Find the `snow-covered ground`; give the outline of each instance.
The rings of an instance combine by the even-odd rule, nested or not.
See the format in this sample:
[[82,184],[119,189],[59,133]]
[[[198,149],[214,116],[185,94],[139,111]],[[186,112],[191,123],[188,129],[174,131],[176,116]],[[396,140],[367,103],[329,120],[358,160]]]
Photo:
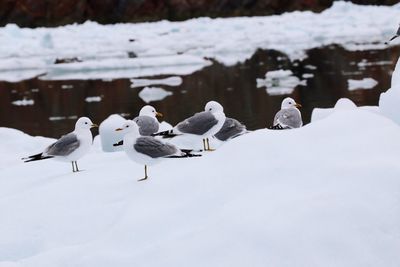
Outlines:
[[54,140],[40,137],[31,137],[13,129],[0,128],[0,138],[8,141],[0,143],[0,259],[1,267],[40,266],[265,266],[321,266],[362,267],[369,266],[396,267],[400,265],[400,167],[398,163],[400,147],[400,127],[387,118],[364,110],[338,110],[327,118],[295,130],[283,131],[259,130],[234,139],[213,152],[205,153],[201,158],[167,160],[149,169],[150,181],[136,182],[143,174],[143,167],[129,160],[123,152],[103,153],[97,138],[91,153],[79,161],[81,173],[72,173],[70,164],[50,160],[23,164],[18,158],[39,151]]
[[[163,21],[150,23],[102,25],[93,22],[54,28],[40,28],[34,29],[20,28],[15,25],[8,25],[0,29],[0,80],[16,81],[44,74],[40,79],[97,79],[130,78],[163,74],[187,75],[213,63],[206,58],[212,58],[226,65],[232,65],[250,58],[258,48],[282,51],[294,59],[304,58],[306,50],[328,44],[340,44],[350,50],[387,48],[384,44],[396,31],[400,9],[400,4],[391,7],[381,6],[360,6],[338,0],[332,7],[321,13],[303,12],[292,12],[277,16],[228,18],[219,19],[201,18],[178,22]],[[58,58],[76,61],[71,63],[53,64]]]

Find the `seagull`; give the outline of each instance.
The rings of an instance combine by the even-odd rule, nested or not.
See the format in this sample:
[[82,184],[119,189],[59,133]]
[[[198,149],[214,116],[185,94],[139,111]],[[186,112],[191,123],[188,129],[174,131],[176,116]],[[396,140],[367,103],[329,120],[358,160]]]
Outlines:
[[62,161],[71,162],[72,166],[73,172],[79,172],[77,160],[84,156],[89,150],[92,144],[92,134],[90,130],[93,127],[99,127],[88,118],[86,117],[81,117],[76,122],[74,131],[63,136],[58,140],[54,143],[49,146],[41,153],[27,157],[28,158],[23,158],[24,162],[28,162],[46,159],[51,158]]
[[301,105],[295,102],[296,101],[289,97],[286,97],[282,102],[280,111],[275,114],[273,126],[269,128],[272,129],[287,129],[298,128],[302,126],[303,124],[301,114],[298,108],[302,107],[301,106]]
[[388,43],[400,36],[400,24],[399,27],[397,30],[396,34],[387,42],[384,43],[386,44],[390,44]]
[[195,154],[191,154],[191,150],[182,150],[171,144],[162,142],[162,141],[151,136],[141,136],[139,130],[140,132],[138,125],[133,121],[127,121],[121,128],[117,128],[116,131],[121,131],[124,135],[123,141],[118,143],[114,144],[116,146],[123,145],[124,150],[130,159],[140,164],[144,164],[144,168],[145,174],[144,178],[139,179],[138,181],[142,181],[148,179],[147,166],[155,164],[166,158],[178,158],[197,157],[202,155]]
[[227,141],[243,134],[247,132],[246,126],[241,123],[235,119],[231,118],[226,118],[224,123],[220,131],[214,135],[215,138],[221,141]]
[[133,119],[133,121],[135,121],[139,127],[139,131],[142,136],[149,136],[153,134],[158,132],[159,128],[159,123],[156,117],[162,117],[163,115],[155,110],[155,108],[149,105],[143,106],[139,113],[139,116]]
[[218,132],[222,127],[225,121],[225,116],[222,105],[215,101],[209,101],[205,106],[204,111],[197,113],[190,117],[179,123],[171,130],[166,131],[155,134],[152,136],[163,136],[163,138],[169,138],[181,135],[189,135],[193,137],[198,138],[203,140],[203,146],[205,151],[213,151],[210,147],[208,138],[212,136]]

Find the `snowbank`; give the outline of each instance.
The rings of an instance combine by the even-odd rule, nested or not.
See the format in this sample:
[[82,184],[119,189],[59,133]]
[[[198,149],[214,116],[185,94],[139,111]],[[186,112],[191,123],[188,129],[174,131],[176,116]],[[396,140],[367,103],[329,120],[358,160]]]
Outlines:
[[[384,43],[392,36],[396,29],[400,7],[400,3],[391,7],[383,6],[359,6],[348,2],[336,1],[332,7],[321,13],[303,12],[292,12],[276,16],[225,18],[200,18],[179,22],[164,21],[149,23],[105,25],[89,22],[54,28],[40,28],[34,29],[20,28],[15,25],[8,25],[0,29],[0,38],[1,42],[0,53],[1,57],[0,70],[9,72],[5,78],[12,80],[28,78],[29,74],[33,77],[43,73],[48,73],[42,79],[69,79],[130,78],[164,74],[187,75],[212,63],[204,58],[212,58],[226,65],[232,65],[250,58],[257,49],[274,49],[287,54],[293,59],[305,58],[305,50],[334,43],[343,45],[347,49],[355,50],[366,49],[383,49],[387,47]],[[63,59],[81,62],[53,64],[57,60]]]
[[340,111],[338,112],[345,110],[353,110],[360,109],[375,113],[376,114],[380,114],[380,112],[379,107],[375,106],[365,106],[357,107],[356,104],[349,99],[345,98],[340,98],[337,102],[333,108],[314,108],[312,112],[311,121],[312,122],[326,118],[335,112]]
[[380,94],[379,104],[379,108],[381,113],[394,121],[400,125],[400,110],[399,106],[400,100],[400,60],[398,59],[395,69],[392,75],[391,86],[389,90],[384,93]]
[[398,162],[400,147],[400,127],[384,117],[356,109],[339,111],[325,119],[295,130],[283,131],[259,130],[234,139],[216,151],[207,153],[203,157],[188,160],[172,159],[149,168],[150,181],[140,183],[135,180],[143,175],[143,167],[132,162],[122,153],[100,153],[95,149],[78,163],[83,172],[72,174],[69,164],[52,161],[45,161],[28,164],[21,163],[18,159],[33,152],[52,140],[39,140],[14,130],[0,128],[0,137],[9,141],[0,143],[0,161],[14,159],[13,163],[0,167],[0,212],[2,216],[0,231],[0,266],[121,266],[287,266],[396,267],[400,265],[400,179],[400,166]]

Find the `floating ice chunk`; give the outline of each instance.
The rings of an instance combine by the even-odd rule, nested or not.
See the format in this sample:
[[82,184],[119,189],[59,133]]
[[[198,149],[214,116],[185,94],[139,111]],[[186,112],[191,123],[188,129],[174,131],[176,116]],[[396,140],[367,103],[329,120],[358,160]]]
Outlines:
[[92,102],[99,102],[103,99],[102,98],[101,96],[90,96],[92,97],[87,97],[86,96],[85,101],[89,103]]
[[265,79],[258,79],[256,80],[258,88],[262,87],[266,87],[266,90],[269,95],[284,95],[293,93],[296,86],[301,85],[306,85],[306,81],[301,81],[298,77],[294,76],[292,71],[288,70],[278,70],[274,71],[266,72]]
[[62,85],[61,88],[64,89],[72,89],[73,87],[73,85]]
[[159,101],[165,98],[170,95],[172,95],[172,92],[166,91],[165,89],[158,87],[146,87],[139,92],[139,96],[144,102],[149,103],[155,101]]
[[178,86],[182,84],[182,78],[177,76],[172,76],[174,77],[170,77],[163,79],[132,79],[130,80],[132,83],[130,87],[132,88],[141,87],[152,85],[163,85],[174,86]]
[[45,73],[45,72],[46,71],[38,69],[40,70],[25,70],[5,71],[0,71],[0,80],[3,81],[10,82],[14,83],[33,78],[41,75]]
[[348,90],[353,91],[353,90],[362,89],[371,89],[377,85],[378,83],[377,81],[372,78],[364,78],[361,80],[357,80],[349,79],[348,82]]
[[123,140],[123,134],[119,131],[114,131],[118,128],[119,128],[125,123],[126,119],[125,119],[121,116],[116,114],[112,114],[100,124],[99,129],[99,134],[101,139],[101,143],[103,151],[108,152],[112,152],[124,150],[122,146],[113,146],[113,144],[117,143],[122,140]]
[[304,73],[302,76],[302,78],[307,79],[313,78],[314,76],[314,74],[310,73]]
[[391,87],[387,92],[380,94],[379,104],[379,108],[381,113],[396,122],[396,123],[400,124],[400,109],[399,105],[400,101],[400,60],[398,59],[395,69],[392,75],[391,83]]
[[357,64],[358,67],[363,68],[370,66],[378,66],[391,65],[392,63],[392,61],[379,61],[369,62],[365,59],[364,59],[358,63]]
[[49,117],[49,120],[52,121],[67,120],[74,120],[78,118],[78,116],[77,115],[74,115],[70,116],[53,116]]
[[80,62],[56,64],[48,66],[48,71],[46,75],[40,77],[41,80],[67,80],[80,79],[84,80],[95,79],[111,79],[130,78],[160,75],[188,75],[203,68],[212,64],[210,61],[197,56],[187,55],[168,55],[168,56],[133,58],[96,58]]
[[311,70],[315,70],[318,68],[316,66],[312,65],[305,65],[305,68]]
[[12,102],[13,105],[20,106],[27,106],[34,105],[34,100],[32,99],[23,99],[21,100],[17,100]]

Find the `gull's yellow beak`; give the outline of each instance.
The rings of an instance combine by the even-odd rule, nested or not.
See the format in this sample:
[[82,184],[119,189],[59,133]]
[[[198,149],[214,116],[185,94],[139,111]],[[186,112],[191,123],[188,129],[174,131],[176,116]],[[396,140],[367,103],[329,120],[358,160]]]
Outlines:
[[156,112],[156,116],[159,117],[163,117],[163,114],[159,112]]
[[91,126],[92,128],[95,127],[100,127],[96,124],[92,124]]
[[122,128],[118,128],[114,131],[122,131],[123,129]]
[[298,103],[297,104],[296,102],[295,107],[300,108],[302,107],[302,105]]

